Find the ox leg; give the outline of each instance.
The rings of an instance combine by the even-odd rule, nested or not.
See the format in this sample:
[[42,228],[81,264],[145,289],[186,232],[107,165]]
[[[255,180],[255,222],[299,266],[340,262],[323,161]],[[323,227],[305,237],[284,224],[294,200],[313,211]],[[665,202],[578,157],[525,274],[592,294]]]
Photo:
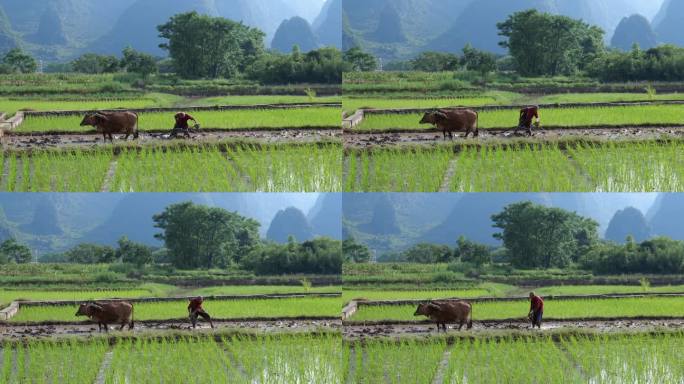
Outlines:
[[114,138],[112,134],[112,133],[107,134],[109,135],[109,138],[112,143],[113,143],[114,139]]
[[109,329],[107,324],[105,323],[103,323],[104,329],[107,334],[109,330]]

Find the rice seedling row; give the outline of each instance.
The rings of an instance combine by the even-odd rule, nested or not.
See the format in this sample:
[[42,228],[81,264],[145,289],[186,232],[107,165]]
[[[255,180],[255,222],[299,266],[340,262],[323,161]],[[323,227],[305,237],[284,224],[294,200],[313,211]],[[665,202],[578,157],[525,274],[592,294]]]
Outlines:
[[2,187],[3,191],[20,192],[99,192],[106,186],[109,191],[124,192],[206,192],[225,191],[302,192],[339,191],[341,187],[342,150],[339,144],[307,144],[303,145],[241,145],[228,148],[218,145],[202,146],[125,148],[104,148],[92,150],[46,151],[20,152],[8,152],[4,154],[7,170]]
[[[561,108],[550,108],[542,109],[540,113],[543,125],[558,127],[583,127],[594,126],[598,127],[615,126],[635,126],[661,124],[683,125],[684,121],[684,106],[678,105],[642,105],[638,106],[596,107]],[[428,129],[432,126],[419,124],[423,114],[367,114],[362,122],[355,129],[359,131],[368,131],[390,129]],[[518,110],[490,110],[479,112],[479,124],[480,129],[495,128],[514,128],[518,123]]]
[[[323,317],[339,318],[342,302],[340,298],[305,298],[260,299],[216,300],[206,299],[204,307],[215,319],[280,318]],[[85,319],[75,317],[76,307],[71,305],[47,305],[43,306],[20,306],[19,313],[9,320],[15,323],[58,321],[56,322],[69,322],[80,321]],[[187,301],[180,300],[168,302],[143,302],[134,304],[134,319],[138,321],[143,320],[171,320],[187,318]]]
[[[562,300],[546,300],[544,308],[544,318],[549,319],[619,318],[658,317],[684,317],[684,300],[680,297],[654,297],[648,298],[592,299]],[[482,320],[496,320],[526,318],[529,308],[529,302],[525,300],[518,301],[496,301],[478,302],[473,304],[472,316],[475,321]],[[356,312],[349,320],[358,322],[369,321],[423,321],[427,318],[413,316],[416,305],[361,305]]]
[[42,383],[57,382],[80,383],[95,382],[98,377],[106,383],[220,382],[241,383],[335,383],[342,382],[346,374],[344,357],[348,355],[338,334],[247,336],[243,335],[223,336],[214,338],[187,336],[171,338],[152,338],[81,341],[35,341],[24,344],[0,344],[4,352],[0,376],[5,383]]
[[102,299],[113,298],[132,298],[153,296],[153,291],[146,289],[105,290],[93,290],[63,291],[55,290],[20,290],[0,289],[0,308],[8,303],[16,300],[43,301],[71,300],[69,301]]
[[[391,191],[414,192],[438,192],[442,184],[447,184],[451,192],[635,192],[684,191],[684,158],[679,141],[667,142],[646,141],[634,143],[575,143],[563,146],[556,144],[519,145],[465,146],[455,155],[449,147],[383,148],[368,150],[348,150],[344,184],[345,192]],[[455,160],[455,168],[447,175],[451,160]]]
[[[272,128],[323,127],[335,127],[340,125],[340,109],[317,107],[315,108],[286,109],[252,110],[206,111],[191,112],[203,128],[227,129]],[[15,131],[20,132],[83,132],[93,130],[93,127],[80,127],[83,116],[27,116],[25,120]],[[139,130],[147,131],[171,130],[174,126],[174,112],[149,112],[139,114]]]

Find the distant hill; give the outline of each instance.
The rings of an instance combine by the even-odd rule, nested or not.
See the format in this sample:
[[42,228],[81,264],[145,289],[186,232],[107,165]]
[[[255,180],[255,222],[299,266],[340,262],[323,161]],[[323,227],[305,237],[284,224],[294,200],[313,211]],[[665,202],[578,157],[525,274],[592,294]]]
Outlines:
[[342,214],[342,193],[326,193],[320,194],[315,204],[308,213],[307,218],[314,234],[318,236],[323,236],[338,240],[342,240],[342,224],[341,220]]
[[318,16],[313,23],[313,27],[316,34],[321,45],[326,46],[333,46],[342,49],[342,0],[327,0]]
[[266,236],[267,239],[282,244],[287,243],[290,236],[293,236],[295,240],[299,242],[314,239],[313,231],[306,217],[302,211],[294,207],[290,207],[286,209],[279,211],[272,220]]
[[684,2],[680,0],[667,1],[663,6],[663,10],[659,13],[654,22],[654,27],[660,42],[684,46],[684,35],[682,32],[682,27],[684,24]]
[[[166,54],[158,46],[160,42],[156,26],[165,22],[174,14],[194,10],[200,13],[229,18],[263,30],[267,35],[265,43],[267,48],[282,21],[299,15],[310,22],[319,16],[325,0],[114,0],[0,0],[0,6],[8,15],[9,25],[16,33],[17,43],[26,42],[26,48],[39,57],[49,61],[69,59],[84,52],[92,52],[118,55],[128,44],[137,49],[156,55]],[[321,24],[321,32],[326,34],[326,43],[334,34],[328,29],[334,19],[334,4],[330,4],[330,12]],[[0,49],[9,45],[0,10]],[[338,40],[341,23],[338,12]]]
[[627,237],[628,236],[632,236],[638,243],[651,238],[651,231],[646,219],[641,211],[633,207],[629,207],[622,210],[618,211],[610,222],[605,235],[605,239],[613,241],[617,243],[624,243]]
[[405,42],[407,39],[403,31],[402,23],[399,15],[393,4],[390,3],[385,6],[379,17],[379,21],[376,30],[370,35],[373,39],[375,41],[379,43],[398,43]]
[[[528,9],[536,9],[540,11],[569,16],[603,28],[606,32],[606,38],[610,39],[621,18],[634,14],[641,14],[649,18],[654,16],[663,0],[647,1],[633,0],[426,0],[345,0],[343,9],[349,17],[349,26],[346,35],[345,48],[349,48],[353,43],[386,59],[407,59],[421,51],[432,50],[452,52],[460,52],[468,42],[477,48],[504,54],[504,50],[497,43],[502,40],[495,25],[503,21],[512,13]],[[391,43],[392,39],[377,33],[381,14],[390,2],[396,10],[406,41],[399,44]],[[387,33],[395,33],[389,29]]]
[[[463,235],[473,240],[492,245],[499,244],[492,236],[497,230],[491,226],[491,215],[500,212],[505,206],[514,202],[529,200],[539,204],[563,208],[594,219],[599,222],[601,232],[605,231],[616,211],[628,206],[634,206],[643,211],[649,210],[657,195],[623,194],[611,194],[608,200],[605,194],[593,193],[580,194],[564,193],[503,193],[481,194],[453,194],[449,193],[415,194],[396,193],[392,194],[375,194],[344,194],[344,235],[350,236],[367,245],[378,254],[400,251],[420,242],[431,242],[453,246],[459,236]],[[383,208],[384,215],[380,216],[375,206],[382,205],[383,196],[394,209]],[[387,223],[394,229],[393,222],[400,231],[381,231],[386,225],[375,225],[374,222]]]
[[649,49],[657,45],[657,38],[649,22],[644,16],[638,15],[633,15],[628,17],[623,18],[619,25],[618,25],[611,41],[611,46],[618,48],[624,51],[629,51],[636,42],[642,49]]
[[302,53],[317,49],[319,44],[308,22],[304,19],[300,17],[294,17],[282,22],[276,32],[271,44],[271,48],[282,53],[290,53],[295,45],[299,47]]
[[675,239],[684,240],[684,226],[681,225],[682,217],[684,217],[684,202],[681,195],[673,193],[661,194],[657,204],[657,209],[652,212],[649,222],[653,236],[668,236]]
[[2,6],[0,4],[0,55],[8,51],[13,48],[17,47],[19,43],[17,38],[15,34],[12,29],[10,22]]

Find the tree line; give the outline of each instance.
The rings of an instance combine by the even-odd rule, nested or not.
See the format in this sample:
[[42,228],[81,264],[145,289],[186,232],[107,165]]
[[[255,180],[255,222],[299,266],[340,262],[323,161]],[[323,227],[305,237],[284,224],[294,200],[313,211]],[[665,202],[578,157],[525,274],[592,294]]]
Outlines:
[[[277,244],[261,239],[259,233],[260,224],[254,220],[224,209],[185,202],[168,206],[164,211],[153,217],[155,227],[161,230],[155,237],[163,242],[163,247],[152,247],[132,241],[125,236],[119,239],[116,247],[98,244],[82,243],[62,253],[43,255],[41,262],[59,262],[89,264],[108,263],[122,263],[141,267],[154,264],[166,264],[182,270],[235,269],[245,269],[261,275],[306,273],[325,274],[340,274],[342,263],[341,242],[325,237],[299,243],[292,237],[287,244]],[[30,249],[14,240],[8,240],[0,246],[0,263],[27,263],[32,261]]]
[[[263,84],[316,83],[340,84],[343,72],[349,70],[340,51],[333,47],[326,47],[304,53],[295,45],[290,55],[267,50],[264,42],[265,32],[225,18],[202,15],[193,11],[172,16],[167,22],[157,27],[160,36],[165,41],[159,46],[168,52],[168,58],[159,58],[127,47],[120,56],[86,53],[68,63],[47,65],[46,71],[51,72],[73,72],[93,74],[125,72],[139,74],[145,79],[158,72],[173,73],[184,79],[244,79],[257,81]],[[37,69],[35,59],[18,48],[9,52],[0,63],[0,73],[34,73]]]
[[[491,217],[493,226],[500,231],[493,236],[503,244],[498,248],[470,241],[461,235],[454,246],[424,243],[415,245],[401,252],[382,256],[378,261],[391,262],[448,263],[478,268],[495,263],[504,263],[518,269],[580,268],[598,274],[646,273],[659,274],[684,274],[684,242],[662,237],[657,237],[638,243],[630,236],[624,245],[601,239],[598,231],[599,225],[596,221],[562,209],[535,204],[531,202],[522,202],[509,205]],[[344,256],[347,262],[369,262],[371,257],[353,257],[363,252],[355,248],[353,253]],[[346,239],[357,247],[366,247],[350,239]]]
[[[499,56],[478,50],[467,44],[461,55],[443,52],[423,52],[410,61],[393,63],[386,66],[388,70],[410,70],[436,72],[443,71],[477,71],[484,79],[489,73],[514,71],[519,75],[527,77],[552,76],[588,76],[603,81],[681,81],[684,75],[684,48],[671,45],[665,45],[645,50],[636,45],[629,52],[607,47],[604,42],[605,32],[600,28],[566,16],[544,13],[534,10],[527,10],[512,14],[497,25],[502,40],[499,44],[508,50],[508,54]],[[372,71],[377,69],[375,58],[357,47],[350,50],[352,54],[345,56],[354,71]]]

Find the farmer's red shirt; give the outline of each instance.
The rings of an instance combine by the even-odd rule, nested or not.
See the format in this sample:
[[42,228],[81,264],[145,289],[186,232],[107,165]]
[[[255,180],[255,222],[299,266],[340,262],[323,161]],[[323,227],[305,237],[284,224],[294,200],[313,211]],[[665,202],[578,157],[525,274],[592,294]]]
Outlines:
[[531,310],[532,310],[536,311],[534,312],[543,311],[544,306],[544,303],[542,298],[538,296],[533,296],[531,299]]
[[177,127],[182,128],[188,128],[188,121],[193,120],[194,122],[194,118],[190,115],[186,113],[179,113],[175,115],[176,125]]
[[523,108],[521,111],[521,115],[524,116],[525,121],[530,121],[534,118],[538,118],[539,116],[537,107],[526,107],[528,108]]
[[192,311],[200,310],[202,309],[203,299],[198,297],[190,300],[190,302],[188,306],[188,309]]

